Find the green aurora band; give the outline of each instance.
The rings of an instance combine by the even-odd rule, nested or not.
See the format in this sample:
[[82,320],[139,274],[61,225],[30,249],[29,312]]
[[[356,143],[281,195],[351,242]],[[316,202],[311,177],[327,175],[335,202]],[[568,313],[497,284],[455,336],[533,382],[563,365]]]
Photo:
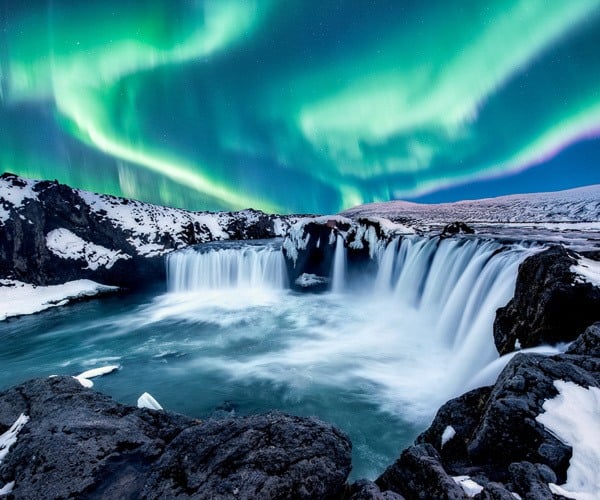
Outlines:
[[38,178],[55,178],[78,187],[193,209],[236,209],[252,207],[279,212],[333,212],[361,203],[413,196],[463,182],[513,173],[544,162],[580,140],[600,137],[600,0],[510,0],[461,2],[373,0],[369,2],[306,0],[271,0],[29,1],[0,0],[0,170]]

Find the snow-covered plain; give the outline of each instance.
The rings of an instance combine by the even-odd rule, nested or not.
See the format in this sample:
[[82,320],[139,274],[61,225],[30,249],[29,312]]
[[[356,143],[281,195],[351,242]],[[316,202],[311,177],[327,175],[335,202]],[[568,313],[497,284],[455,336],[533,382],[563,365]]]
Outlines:
[[436,223],[445,224],[456,220],[468,223],[514,223],[547,224],[568,223],[593,223],[596,230],[600,228],[600,184],[556,192],[504,196],[500,197],[438,204],[423,204],[401,201],[394,201],[362,205],[342,212],[347,217],[364,217],[375,216],[384,217],[393,221],[424,223]]
[[103,293],[117,291],[117,287],[102,285],[90,280],[77,280],[58,285],[44,286],[36,286],[18,281],[0,279],[0,321],[10,317],[36,313],[52,307],[64,305],[72,300],[84,297],[91,297]]
[[551,491],[555,494],[579,500],[597,500],[600,495],[600,389],[593,387],[585,388],[574,383],[561,380],[557,380],[553,383],[559,393],[555,398],[545,401],[543,405],[544,412],[536,418],[545,428],[565,444],[572,447],[573,452],[567,472],[567,481],[564,485],[549,484]]

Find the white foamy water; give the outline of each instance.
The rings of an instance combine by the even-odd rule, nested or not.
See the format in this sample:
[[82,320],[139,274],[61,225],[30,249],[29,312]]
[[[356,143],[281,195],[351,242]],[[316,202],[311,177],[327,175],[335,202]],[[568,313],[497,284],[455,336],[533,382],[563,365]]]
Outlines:
[[[191,250],[174,254],[169,260],[169,288],[175,292],[158,298],[144,314],[145,321],[179,320],[194,323],[201,322],[223,333],[216,338],[197,339],[201,342],[219,343],[219,351],[198,361],[203,366],[234,380],[269,382],[304,397],[314,391],[342,389],[389,412],[415,422],[426,422],[442,402],[462,391],[473,377],[497,357],[492,338],[492,327],[496,309],[506,304],[513,294],[518,264],[531,251],[517,246],[501,251],[501,245],[492,241],[409,237],[393,241],[379,252],[380,267],[372,286],[357,291],[345,280],[346,255],[342,240],[338,237],[333,266],[332,293],[316,295],[294,293],[283,287],[285,266],[277,249],[271,247],[220,249],[198,252]],[[231,357],[228,347],[244,338],[254,338],[266,348]]]
[[334,259],[337,278],[336,293],[309,294],[293,292],[286,285],[285,265],[279,248],[272,244],[223,243],[175,253],[168,258],[169,293],[112,299],[73,305],[65,315],[61,311],[22,319],[6,325],[0,360],[6,374],[5,387],[35,376],[58,374],[74,375],[102,364],[118,362],[121,368],[109,376],[95,379],[96,388],[127,404],[135,404],[143,391],[151,393],[165,409],[205,418],[223,405],[234,408],[237,415],[276,409],[300,415],[315,415],[349,433],[353,443],[353,478],[376,478],[427,425],[442,403],[496,373],[498,361],[493,345],[492,326],[496,308],[506,304],[513,292],[518,263],[532,250],[516,246],[504,248],[496,242],[454,238],[443,240],[407,236],[373,252],[380,271],[367,277],[347,272],[346,251],[341,244]]

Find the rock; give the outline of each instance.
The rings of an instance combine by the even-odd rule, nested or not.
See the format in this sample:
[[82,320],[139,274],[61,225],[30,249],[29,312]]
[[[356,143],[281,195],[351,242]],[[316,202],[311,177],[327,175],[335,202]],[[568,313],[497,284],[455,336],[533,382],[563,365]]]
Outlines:
[[[535,418],[544,412],[543,403],[559,394],[553,383],[557,380],[569,381],[584,387],[600,387],[600,358],[595,354],[598,344],[598,330],[595,324],[574,345],[569,353],[550,357],[528,354],[517,354],[503,370],[494,386],[476,389],[448,402],[441,407],[429,428],[418,437],[414,445],[403,452],[399,460],[375,481],[380,488],[399,492],[407,498],[459,498],[457,489],[448,481],[457,476],[469,476],[484,488],[477,498],[484,499],[509,499],[514,491],[523,498],[553,498],[547,483],[564,484],[572,453],[571,448],[545,429]],[[456,434],[442,445],[442,436],[450,425]]]
[[589,283],[581,281],[570,267],[576,264],[577,255],[561,246],[554,246],[546,250],[527,258],[519,268],[514,297],[506,306],[498,310],[494,324],[494,339],[498,352],[502,355],[514,350],[517,343],[523,348],[573,341],[591,324],[600,320],[600,289]]
[[475,230],[471,227],[466,224],[467,223],[457,221],[447,225],[442,229],[441,237],[447,237],[452,236],[458,234],[474,234]]
[[[0,218],[0,278],[9,278],[37,285],[52,285],[78,279],[89,279],[104,284],[135,289],[165,279],[164,254],[186,246],[218,239],[254,239],[281,236],[294,217],[268,215],[256,210],[222,213],[191,212],[167,207],[161,207],[127,199],[95,194],[72,189],[55,181],[31,181],[5,172],[0,178],[0,208],[7,216]],[[60,254],[47,243],[47,237],[58,231],[88,247],[74,253],[72,244],[69,257]],[[111,264],[90,265],[89,259],[99,250],[120,256]]]
[[597,322],[586,329],[584,333],[579,336],[569,347],[566,354],[573,354],[586,355],[600,357],[600,322]]
[[375,482],[381,489],[394,491],[403,495],[409,500],[418,499],[462,500],[465,496],[462,489],[445,470],[441,463],[441,457],[435,448],[429,444],[417,444],[406,449],[398,460],[383,473]]
[[335,250],[338,243],[338,234],[349,228],[349,223],[333,218],[321,217],[304,221],[291,229],[282,247],[287,266],[288,276],[291,287],[297,291],[308,291],[319,292],[328,290],[332,272]]
[[378,486],[374,482],[367,480],[359,480],[352,485],[350,489],[350,500],[404,500],[403,496],[397,493],[390,491],[386,491],[382,492]]
[[329,425],[312,418],[295,417],[277,413],[202,422],[165,411],[153,411],[119,404],[107,397],[83,387],[71,377],[56,377],[30,381],[0,393],[0,433],[4,432],[22,413],[31,417],[0,466],[0,486],[15,480],[13,495],[17,498],[65,498],[69,497],[106,498],[333,498],[341,494],[350,468],[351,445],[347,437]]

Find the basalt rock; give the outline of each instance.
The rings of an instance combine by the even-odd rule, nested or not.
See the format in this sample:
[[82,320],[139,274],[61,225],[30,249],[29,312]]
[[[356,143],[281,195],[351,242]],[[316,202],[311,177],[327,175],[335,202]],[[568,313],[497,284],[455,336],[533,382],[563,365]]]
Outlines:
[[[30,181],[8,173],[0,175],[0,277],[22,281],[36,285],[52,285],[78,279],[89,279],[104,284],[130,288],[144,287],[150,282],[165,281],[164,255],[172,250],[217,239],[255,239],[270,238],[280,235],[289,224],[288,218],[266,214],[256,210],[222,213],[192,212],[148,204],[128,199],[82,192],[53,181]],[[49,248],[47,237],[55,230],[63,231],[89,246],[87,250],[65,256]],[[119,258],[108,264],[90,265],[89,254],[100,248],[108,252],[118,253]]]
[[474,234],[475,230],[463,222],[458,221],[447,225],[443,228],[441,235],[443,237],[447,237],[452,236],[458,234]]
[[554,246],[542,252],[529,257],[519,267],[514,297],[505,307],[499,309],[494,324],[494,338],[497,349],[501,355],[513,351],[516,345],[526,348],[548,343],[571,342],[591,324],[600,320],[600,288],[582,280],[571,269],[577,262],[577,255],[561,246]]
[[[568,353],[550,357],[528,354],[518,354],[508,364],[493,387],[476,389],[448,402],[440,408],[431,426],[417,438],[415,445],[404,451],[398,461],[376,480],[378,487],[400,493],[408,499],[429,498],[465,498],[465,494],[452,478],[460,476],[468,476],[484,489],[475,498],[484,499],[510,499],[515,492],[522,497],[536,499],[553,498],[548,483],[564,484],[573,450],[546,430],[535,418],[544,412],[543,403],[559,394],[554,384],[555,380],[569,381],[583,387],[600,387],[600,359],[596,354],[600,348],[599,325],[594,325],[574,344]],[[442,438],[449,426],[454,432]]]
[[83,387],[71,376],[33,380],[0,393],[0,433],[5,432],[22,412],[30,418],[18,435],[17,440],[0,465],[0,487],[14,480],[13,498],[192,498],[196,499],[255,498],[335,498],[341,494],[350,468],[351,445],[347,437],[331,426],[313,418],[303,418],[274,413],[245,417],[200,421],[172,413],[124,406],[103,395]]

